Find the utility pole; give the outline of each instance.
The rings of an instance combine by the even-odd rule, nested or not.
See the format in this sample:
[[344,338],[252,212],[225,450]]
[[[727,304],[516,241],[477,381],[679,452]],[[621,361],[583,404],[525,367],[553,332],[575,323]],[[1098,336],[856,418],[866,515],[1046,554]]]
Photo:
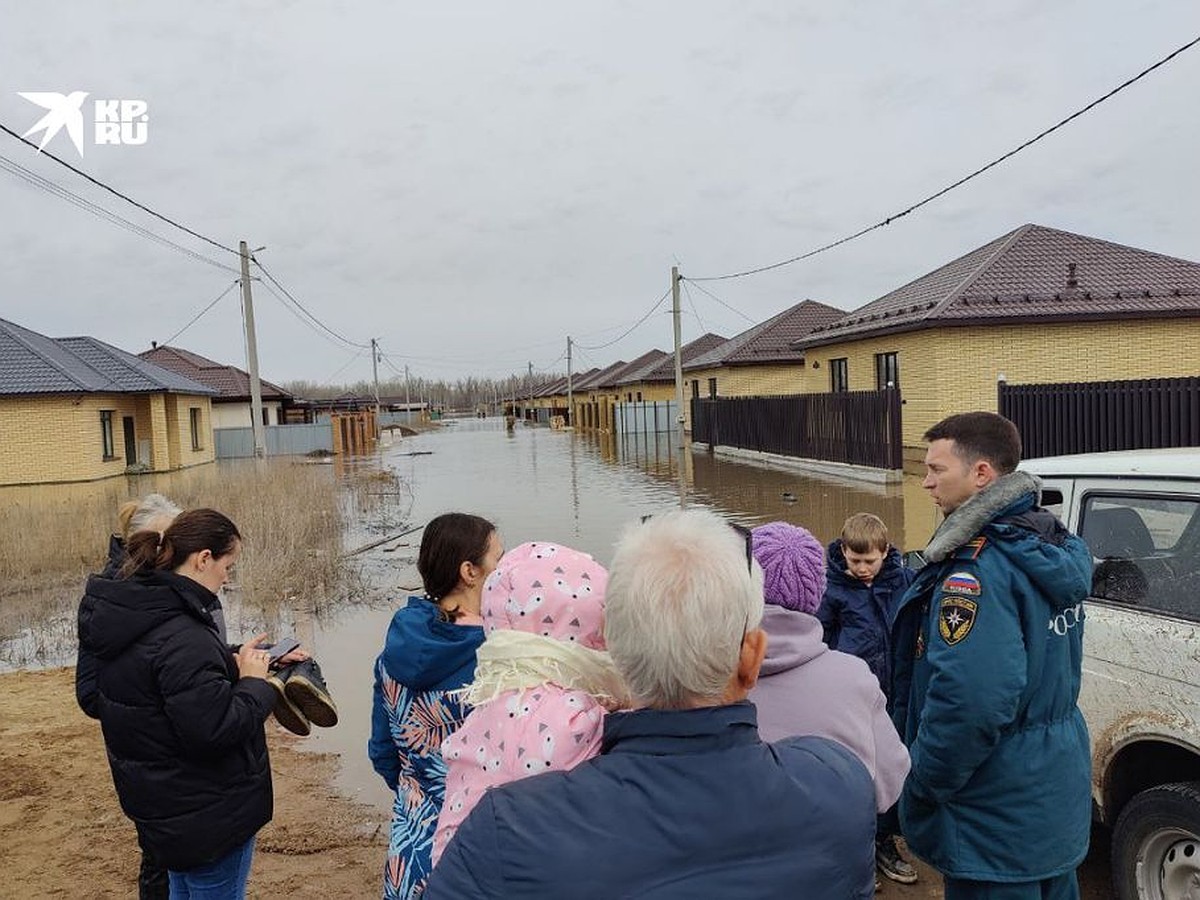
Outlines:
[[568,414],[566,423],[568,427],[573,427],[573,392],[572,369],[572,339],[569,335],[567,338],[567,352],[566,356],[567,364],[567,385],[568,405],[567,410]]
[[677,265],[671,268],[671,281],[674,340],[674,369],[677,407],[677,437],[679,450],[683,450],[685,446],[684,388],[682,370],[681,338],[680,278]]
[[373,378],[374,411],[375,419],[374,433],[377,441],[380,435],[380,400],[378,374],[378,370],[377,366],[379,357],[376,338],[372,338],[371,343]]
[[404,368],[405,378],[405,392],[406,420],[407,424],[411,425],[412,421],[410,393],[409,366],[406,364]]
[[533,366],[532,361],[528,361],[528,371],[526,391],[527,395],[526,418],[528,420],[529,412],[533,405]]
[[247,363],[250,379],[252,429],[255,458],[265,458],[266,454],[262,399],[258,365],[256,337],[249,270],[250,252],[246,241],[241,241],[239,247],[241,262],[241,279],[244,326],[246,335]]

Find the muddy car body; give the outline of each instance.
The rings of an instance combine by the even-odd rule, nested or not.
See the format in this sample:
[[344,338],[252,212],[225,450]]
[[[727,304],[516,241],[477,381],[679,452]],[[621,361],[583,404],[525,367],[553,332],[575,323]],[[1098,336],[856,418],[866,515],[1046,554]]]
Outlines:
[[1080,702],[1092,736],[1093,796],[1097,817],[1112,829],[1113,884],[1121,900],[1200,897],[1200,449],[1106,452],[1030,460],[1021,467],[1043,478],[1042,502],[1088,543],[1094,558],[1093,585],[1086,609],[1084,674]]

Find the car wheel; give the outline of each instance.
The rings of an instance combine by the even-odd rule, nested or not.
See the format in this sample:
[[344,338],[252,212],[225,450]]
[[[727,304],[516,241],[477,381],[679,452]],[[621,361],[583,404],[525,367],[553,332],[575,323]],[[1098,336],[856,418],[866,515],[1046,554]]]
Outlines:
[[1113,879],[1120,900],[1200,900],[1200,781],[1164,785],[1138,793],[1125,807],[1114,826],[1112,842]]

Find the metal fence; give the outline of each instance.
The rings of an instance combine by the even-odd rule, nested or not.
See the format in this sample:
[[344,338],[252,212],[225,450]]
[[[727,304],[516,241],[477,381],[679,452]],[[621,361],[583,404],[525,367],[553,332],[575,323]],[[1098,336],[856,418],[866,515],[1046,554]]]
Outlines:
[[[333,451],[333,435],[331,425],[326,422],[314,424],[297,424],[268,426],[264,427],[266,452],[268,456],[303,455],[316,450]],[[247,427],[214,429],[216,459],[236,458],[250,458],[254,456],[253,428]]]
[[692,398],[692,440],[716,446],[726,446],[796,457],[829,461],[893,470],[902,468],[900,391],[892,388],[880,391],[843,392],[766,397]]
[[1015,422],[1021,434],[1024,456],[1028,458],[1100,451],[1200,446],[1200,377],[1189,377],[1082,383],[1066,383],[1035,385],[999,385],[998,406],[1000,414]]
[[614,422],[617,432],[622,435],[639,434],[648,434],[673,431],[676,426],[676,416],[677,404],[673,401],[652,401],[648,402],[617,404],[614,409]]

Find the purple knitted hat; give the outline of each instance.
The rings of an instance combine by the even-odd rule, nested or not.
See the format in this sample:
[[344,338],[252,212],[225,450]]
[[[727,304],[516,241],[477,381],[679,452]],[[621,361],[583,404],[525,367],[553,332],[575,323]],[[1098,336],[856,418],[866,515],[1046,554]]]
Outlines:
[[783,522],[774,522],[755,528],[752,533],[753,554],[764,572],[764,593],[766,602],[792,610],[814,614],[822,602],[826,584],[825,554],[823,545],[806,529]]

